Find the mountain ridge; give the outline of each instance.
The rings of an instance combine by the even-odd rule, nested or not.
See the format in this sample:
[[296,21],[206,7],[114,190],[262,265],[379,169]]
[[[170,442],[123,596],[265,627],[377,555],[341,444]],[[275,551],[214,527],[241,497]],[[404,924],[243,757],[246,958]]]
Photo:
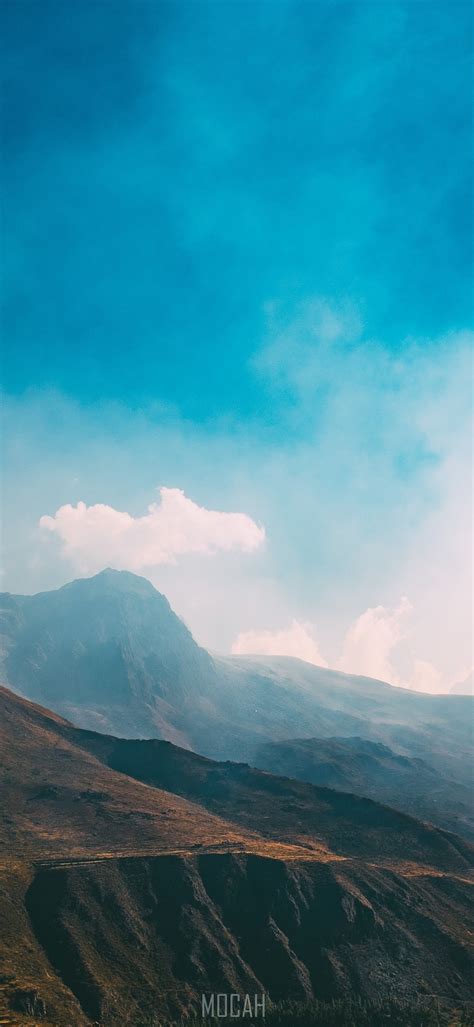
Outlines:
[[362,736],[382,743],[403,754],[426,759],[447,777],[467,783],[470,741],[468,712],[472,701],[466,696],[433,696],[400,689],[383,682],[320,668],[289,657],[214,657],[197,645],[188,629],[173,612],[167,600],[147,580],[129,572],[106,570],[92,578],[79,579],[54,591],[27,597],[0,596],[0,678],[19,692],[51,707],[80,726],[129,737],[162,737],[215,758],[252,761],[262,743],[300,737],[302,726],[307,737]]
[[5,688],[0,688],[0,781],[5,810],[0,821],[0,896],[2,977],[0,981],[0,1017],[28,1027],[39,1020],[58,1027],[86,1027],[98,1021],[109,1027],[144,1024],[153,1016],[178,1018],[198,1006],[202,991],[264,992],[275,1000],[389,995],[395,984],[400,998],[414,999],[423,987],[451,1002],[467,1002],[469,995],[468,912],[474,849],[460,839],[372,801],[265,774],[244,765],[220,764],[164,741],[118,739],[77,728]]
[[474,842],[474,815],[472,807],[472,791],[466,786],[453,782],[420,758],[400,755],[381,743],[358,737],[336,738],[291,739],[263,744],[256,753],[255,765],[274,774],[280,774],[319,785],[364,795],[460,834]]

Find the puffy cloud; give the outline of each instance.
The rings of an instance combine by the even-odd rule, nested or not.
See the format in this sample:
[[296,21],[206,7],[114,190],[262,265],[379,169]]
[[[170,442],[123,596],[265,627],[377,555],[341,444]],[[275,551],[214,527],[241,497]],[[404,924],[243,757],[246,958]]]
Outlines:
[[[455,677],[457,682],[452,688],[452,679],[448,680],[430,661],[415,658],[406,673],[400,673],[397,648],[408,636],[413,607],[407,597],[402,597],[396,607],[390,608],[380,605],[366,610],[350,626],[343,640],[342,655],[335,665],[338,670],[388,682],[393,685],[431,694],[445,694],[450,691],[469,695],[472,690],[472,673],[466,677],[465,670]],[[293,656],[322,667],[330,666],[322,656],[311,623],[293,620],[287,628],[280,630],[252,630],[239,634],[232,646],[232,654],[279,655]],[[459,676],[466,680],[458,681]]]
[[398,605],[394,608],[379,606],[368,609],[356,619],[347,632],[344,640],[342,655],[336,666],[341,670],[386,681],[394,685],[432,694],[444,694],[450,691],[452,680],[448,680],[430,661],[414,657],[411,668],[405,673],[400,673],[397,646],[407,638],[409,620],[414,611],[412,604],[406,597],[402,597]]
[[433,694],[446,692],[448,690],[440,672],[431,662],[419,659],[415,659],[413,673],[410,679],[407,683],[408,687],[416,691],[428,692]]
[[317,641],[312,633],[312,626],[308,623],[302,623],[294,619],[288,627],[278,631],[265,630],[261,631],[250,631],[239,634],[232,646],[232,654],[281,655],[296,657],[313,664],[324,667],[329,666],[321,655]]
[[474,695],[474,667],[466,676],[459,680],[456,680],[452,685],[450,689],[451,694],[460,695]]
[[82,501],[75,506],[68,504],[60,507],[53,516],[41,516],[40,527],[57,535],[62,542],[62,552],[84,573],[93,573],[107,565],[134,571],[162,564],[175,563],[178,557],[188,554],[209,554],[237,549],[243,552],[250,552],[261,546],[265,538],[265,529],[243,513],[231,513],[209,510],[196,504],[179,489],[163,487],[159,489],[161,502],[151,504],[145,516],[137,517],[103,504],[88,506]]
[[406,635],[406,617],[412,612],[412,605],[406,597],[402,597],[397,607],[391,609],[383,606],[369,608],[355,620],[349,629],[344,640],[342,654],[337,664],[338,669],[351,673],[363,675],[396,684],[401,684],[399,676],[391,661],[392,652],[396,646]]
[[444,676],[438,668],[428,661],[415,658],[412,672],[407,681],[401,680],[403,685],[417,691],[433,694],[455,694],[468,695],[473,694],[473,672],[466,674],[466,669],[461,669],[453,678]]

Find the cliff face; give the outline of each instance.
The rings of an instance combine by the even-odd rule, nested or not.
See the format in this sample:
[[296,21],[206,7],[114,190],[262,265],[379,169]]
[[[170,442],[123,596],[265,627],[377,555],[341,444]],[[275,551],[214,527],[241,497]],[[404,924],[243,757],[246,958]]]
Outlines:
[[172,1016],[200,1007],[202,993],[231,992],[242,994],[266,993],[273,999],[331,998],[349,993],[373,998],[395,986],[398,997],[410,998],[427,990],[455,999],[468,999],[468,959],[461,939],[445,920],[447,908],[452,926],[464,899],[462,886],[431,875],[418,877],[415,884],[384,868],[370,873],[358,864],[339,866],[300,861],[289,863],[246,854],[125,859],[40,870],[29,889],[26,904],[34,933],[58,977],[76,997],[87,1019],[115,1024],[139,1024],[154,1013]]

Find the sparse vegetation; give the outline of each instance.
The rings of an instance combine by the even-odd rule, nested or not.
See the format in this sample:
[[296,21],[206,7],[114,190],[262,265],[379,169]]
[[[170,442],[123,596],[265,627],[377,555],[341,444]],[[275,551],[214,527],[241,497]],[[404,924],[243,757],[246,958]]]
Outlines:
[[[265,1019],[244,1018],[241,1022],[249,1027],[474,1027],[474,1012],[472,1008],[453,1009],[444,1007],[437,1002],[405,1003],[392,998],[385,1000],[343,999],[326,1002],[315,1001],[310,1003],[285,1002],[268,1009]],[[236,1018],[221,1018],[205,1019],[190,1017],[176,1021],[170,1021],[154,1018],[144,1021],[138,1027],[215,1027],[220,1024],[224,1027],[235,1027]]]
[[[321,994],[337,1003],[287,1004],[268,1009],[265,1027],[466,1027],[470,1020],[430,1005],[409,1005],[419,995],[443,995],[460,1006],[470,998],[468,877],[472,854],[469,844],[369,800],[263,774],[243,764],[218,764],[164,742],[132,742],[76,729],[50,713],[0,687],[0,778],[4,815],[0,822],[0,952],[3,964],[0,985],[0,1021],[28,1027],[41,1023],[48,1027],[156,1027],[192,1005],[196,1010],[201,992],[245,992],[261,985],[275,1000],[291,994]],[[374,993],[385,999],[396,991],[399,1002],[370,1002]]]

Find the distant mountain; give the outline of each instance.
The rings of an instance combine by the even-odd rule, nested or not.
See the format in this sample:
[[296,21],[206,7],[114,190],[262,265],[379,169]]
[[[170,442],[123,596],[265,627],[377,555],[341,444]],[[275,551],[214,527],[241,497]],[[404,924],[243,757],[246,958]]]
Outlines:
[[178,725],[185,717],[189,703],[192,711],[202,695],[207,695],[216,676],[212,658],[195,643],[189,631],[171,609],[167,600],[145,579],[129,573],[107,570],[91,578],[77,580],[58,590],[30,596],[0,596],[0,678],[28,697],[41,700],[83,722],[91,723],[100,730],[112,729],[121,734],[157,734],[186,743]]
[[404,755],[421,757],[447,775],[468,784],[471,764],[471,699],[463,696],[433,696],[396,688],[385,683],[323,669],[289,657],[212,657],[195,643],[189,631],[171,609],[166,599],[146,580],[129,573],[107,570],[92,578],[78,580],[58,590],[31,596],[2,595],[0,602],[0,679],[28,698],[41,701],[82,726],[130,737],[161,737],[216,758],[253,760],[262,742],[298,737],[360,736],[384,743]]
[[129,741],[78,729],[50,712],[0,688],[0,788],[2,796],[0,827],[0,1021],[18,1026],[47,1022],[59,1027],[86,1027],[99,1021],[110,1027],[135,1027],[198,1009],[202,992],[266,993],[272,1000],[352,997],[414,999],[426,992],[455,1007],[469,999],[471,972],[468,949],[471,847],[456,837],[369,800],[269,775],[243,765],[219,764],[162,741]]
[[462,835],[474,841],[474,820],[471,789],[448,778],[421,759],[397,754],[384,744],[357,738],[295,739],[264,744],[257,750],[255,765],[272,773],[370,797]]
[[[226,714],[233,726],[233,733],[224,736],[220,747],[200,749],[217,758],[245,758],[254,762],[260,745],[269,740],[278,741],[298,737],[356,736],[381,742],[400,754],[424,759],[443,774],[472,788],[473,699],[467,696],[433,695],[395,687],[381,681],[321,668],[291,657],[263,657],[222,657],[214,662],[223,685]],[[240,729],[251,724],[253,729],[251,744],[244,747]]]

